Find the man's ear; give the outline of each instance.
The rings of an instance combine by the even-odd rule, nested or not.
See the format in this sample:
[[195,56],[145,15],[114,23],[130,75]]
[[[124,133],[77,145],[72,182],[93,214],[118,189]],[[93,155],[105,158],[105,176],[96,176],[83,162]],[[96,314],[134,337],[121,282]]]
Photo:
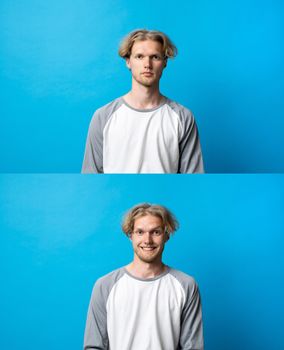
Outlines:
[[131,71],[130,60],[131,59],[127,58],[125,59],[127,68]]
[[166,232],[165,242],[167,242],[170,238],[170,234]]

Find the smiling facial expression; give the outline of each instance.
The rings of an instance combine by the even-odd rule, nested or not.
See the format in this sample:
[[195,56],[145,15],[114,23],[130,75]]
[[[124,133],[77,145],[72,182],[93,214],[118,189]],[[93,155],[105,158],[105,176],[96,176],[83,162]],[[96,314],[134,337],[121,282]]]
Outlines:
[[132,80],[137,83],[146,87],[158,86],[163,70],[166,66],[167,62],[164,55],[161,43],[156,41],[150,40],[145,40],[143,41],[138,41],[134,43],[132,48],[130,57],[126,59],[126,63],[127,67],[131,70],[132,74]]
[[165,242],[169,239],[165,231],[161,218],[151,215],[146,215],[136,219],[134,223],[133,233],[131,234],[131,238],[135,256],[135,259],[138,259],[143,262],[148,263],[157,263],[161,262],[162,254],[164,248]]

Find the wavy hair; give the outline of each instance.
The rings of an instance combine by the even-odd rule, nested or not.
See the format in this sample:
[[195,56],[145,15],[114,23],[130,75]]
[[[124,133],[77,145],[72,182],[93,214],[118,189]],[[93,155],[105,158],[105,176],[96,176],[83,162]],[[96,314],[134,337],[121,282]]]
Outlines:
[[131,32],[121,41],[118,52],[119,56],[125,59],[130,57],[132,48],[135,42],[139,41],[150,40],[156,41],[161,43],[164,57],[164,59],[172,58],[177,55],[177,48],[166,34],[160,31],[151,30],[143,29],[138,29]]
[[132,234],[134,226],[135,220],[140,217],[147,215],[150,215],[158,217],[161,219],[166,233],[167,233],[168,237],[175,232],[179,228],[179,224],[174,215],[170,211],[170,210],[163,206],[155,204],[143,203],[136,205],[129,210],[125,215],[123,219],[122,225],[122,229],[124,233],[128,236]]

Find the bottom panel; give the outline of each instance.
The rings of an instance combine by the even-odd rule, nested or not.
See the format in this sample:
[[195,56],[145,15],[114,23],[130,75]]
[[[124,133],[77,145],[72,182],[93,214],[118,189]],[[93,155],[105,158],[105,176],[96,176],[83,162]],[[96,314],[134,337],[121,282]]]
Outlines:
[[131,261],[133,252],[129,240],[122,232],[120,226],[123,214],[133,205],[143,202],[158,203],[166,206],[175,214],[180,224],[180,230],[166,243],[164,262],[193,276],[199,284],[202,298],[204,323],[205,349],[232,350],[275,350],[283,347],[282,334],[284,319],[284,260],[283,256],[284,240],[284,176],[278,175],[117,175],[90,176],[76,175],[1,175],[0,180],[0,243],[1,247],[0,264],[1,277],[0,304],[1,349],[77,349],[82,347],[87,308],[92,287],[97,278]]

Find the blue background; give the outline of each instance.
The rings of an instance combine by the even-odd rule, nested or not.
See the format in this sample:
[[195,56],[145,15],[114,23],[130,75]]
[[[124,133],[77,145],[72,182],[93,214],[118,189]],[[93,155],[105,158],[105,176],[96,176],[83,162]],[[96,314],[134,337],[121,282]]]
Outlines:
[[284,149],[283,145],[284,123],[283,113],[284,103],[284,46],[283,1],[245,0],[233,1],[187,0],[168,1],[162,0],[137,2],[128,0],[107,1],[91,0],[58,1],[28,0],[1,0],[0,7],[0,115],[0,172],[80,172],[87,130],[93,112],[99,107],[128,91],[131,81],[129,72],[117,54],[117,47],[122,37],[131,30],[143,27],[165,31],[177,45],[180,53],[175,60],[169,63],[161,82],[161,89],[163,94],[185,105],[194,112],[199,128],[207,172],[284,172]]
[[207,350],[277,350],[283,348],[284,301],[283,257],[284,207],[284,175],[259,175],[151,176],[141,176],[21,175],[0,175],[0,244],[1,248],[0,259],[1,284],[0,293],[0,349],[80,349],[82,345],[86,314],[92,287],[98,277],[129,262],[132,258],[132,249],[129,241],[120,229],[121,216],[133,205],[143,201],[165,204],[175,213],[180,222],[180,229],[166,245],[164,260],[169,265],[182,270],[194,276],[200,287],[203,303],[205,342]]

